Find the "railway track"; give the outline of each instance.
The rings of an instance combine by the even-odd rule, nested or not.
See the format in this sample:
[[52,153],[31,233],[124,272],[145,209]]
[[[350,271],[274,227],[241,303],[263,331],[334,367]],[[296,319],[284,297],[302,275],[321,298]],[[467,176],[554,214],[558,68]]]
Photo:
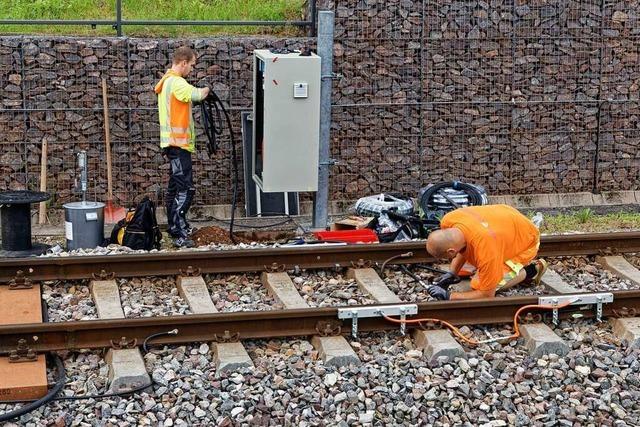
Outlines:
[[[204,273],[270,272],[275,273],[298,269],[344,268],[363,269],[379,266],[386,261],[391,265],[433,262],[424,249],[422,241],[381,245],[365,245],[237,250],[219,251],[214,253],[184,252],[163,254],[21,259],[0,261],[0,286],[18,286],[44,280],[71,280],[86,279],[101,281],[121,277],[176,275],[180,277],[200,276]],[[127,337],[141,342],[147,336],[161,332],[173,325],[180,328],[180,335],[157,338],[159,344],[171,344],[212,340],[228,331],[233,331],[245,339],[312,335],[328,324],[335,323],[340,309],[333,307],[322,307],[248,312],[197,314],[186,316],[164,316],[140,319],[96,320],[70,322],[17,325],[0,325],[0,355],[8,355],[20,340],[25,338],[35,352],[92,348],[109,347],[114,337]],[[518,307],[537,303],[538,297],[532,295],[498,298],[482,302],[422,302],[415,304],[418,317],[438,318],[455,325],[509,323]],[[640,252],[640,233],[628,233],[543,236],[540,252],[541,256],[560,256],[593,255],[609,252]],[[603,315],[608,316],[625,307],[640,307],[640,290],[614,291],[614,301],[604,307]],[[359,319],[358,327],[361,332],[398,328],[378,316]],[[351,322],[341,321],[340,332],[346,335],[351,333]],[[388,304],[391,311],[408,305],[400,301]],[[572,311],[566,308],[563,315],[570,316]],[[583,313],[589,318],[593,314]]]
[[[161,253],[122,255],[29,258],[0,260],[0,284],[9,283],[16,278],[18,269],[33,280],[90,279],[103,272],[114,277],[129,277],[159,275],[176,275],[191,269],[204,273],[263,272],[267,265],[284,265],[286,269],[349,267],[360,260],[380,264],[392,257],[411,252],[409,257],[394,259],[394,263],[414,264],[435,261],[426,251],[423,241],[366,245],[331,246],[318,247],[313,245],[262,249],[215,251],[184,251]],[[640,232],[624,232],[620,233],[599,233],[551,236],[543,236],[541,240],[540,256],[596,255],[609,249],[621,252],[640,252]]]
[[[398,318],[403,313],[409,318],[430,318],[442,320],[454,325],[484,325],[510,323],[519,307],[538,304],[539,295],[501,297],[490,300],[465,302],[402,302],[389,290],[373,268],[388,261],[388,265],[429,263],[435,261],[428,257],[420,241],[402,244],[305,248],[281,248],[209,253],[193,252],[149,255],[43,258],[6,261],[0,261],[0,287],[26,288],[45,280],[72,280],[89,279],[93,289],[102,283],[115,284],[115,279],[151,275],[175,275],[183,296],[195,314],[132,319],[128,318],[0,325],[0,356],[33,353],[37,354],[66,350],[97,349],[134,350],[152,336],[154,344],[175,345],[198,342],[210,342],[218,351],[226,345],[241,345],[242,340],[284,337],[305,337],[334,338],[376,331],[398,330],[399,326],[381,316],[381,312]],[[228,313],[206,312],[198,308],[210,298],[202,276],[206,273],[234,273],[239,272],[262,272],[262,282],[285,309]],[[346,267],[361,289],[377,302],[373,310],[371,306],[327,307],[300,307],[295,288],[287,272],[305,269],[328,269],[339,270]],[[540,253],[545,256],[599,255],[610,253],[640,252],[640,233],[618,233],[584,235],[548,236],[543,239]],[[585,303],[571,305],[557,311],[559,319],[625,316],[640,308],[640,289],[636,290],[606,292],[613,300],[601,306],[588,302],[593,293],[578,293]],[[532,308],[531,315],[543,315],[548,323],[552,320],[552,311]],[[196,284],[197,291],[190,295],[184,284]],[[406,333],[415,328],[421,329],[424,325],[408,325]],[[95,292],[96,305],[100,296]]]
[[[243,339],[254,339],[310,336],[321,333],[325,327],[338,323],[336,334],[351,335],[353,330],[350,321],[336,322],[340,308],[310,308],[248,312],[222,313],[111,320],[100,320],[0,326],[0,355],[8,355],[22,338],[26,340],[33,351],[40,352],[102,348],[111,348],[119,337],[126,337],[128,341],[143,342],[146,337],[167,331],[169,327],[178,329],[179,334],[160,337],[153,341],[158,344],[180,344],[218,340],[230,331]],[[520,307],[539,304],[538,296],[522,296],[470,302],[429,302],[417,304],[415,317],[440,319],[457,326],[512,323],[514,314]],[[625,308],[640,308],[640,290],[612,292],[613,302],[603,306],[602,317],[611,317]],[[399,329],[398,326],[379,316],[358,319],[358,333]],[[567,319],[578,313],[581,318],[596,318],[595,308],[586,305],[562,309],[561,319]],[[393,307],[401,308],[408,307],[406,303],[384,304],[391,314]],[[590,293],[572,295],[592,295]],[[534,309],[532,313],[542,312]]]

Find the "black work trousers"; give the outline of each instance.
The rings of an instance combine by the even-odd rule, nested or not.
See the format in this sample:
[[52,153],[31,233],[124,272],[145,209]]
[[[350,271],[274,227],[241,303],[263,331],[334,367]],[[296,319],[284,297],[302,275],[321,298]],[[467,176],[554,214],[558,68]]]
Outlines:
[[168,224],[168,231],[171,236],[175,238],[188,236],[189,225],[186,218],[189,209],[193,201],[195,193],[195,189],[193,185],[192,162],[191,154],[189,151],[175,147],[168,147],[163,150],[169,161],[170,165],[169,174],[170,174],[166,197],[166,208]]

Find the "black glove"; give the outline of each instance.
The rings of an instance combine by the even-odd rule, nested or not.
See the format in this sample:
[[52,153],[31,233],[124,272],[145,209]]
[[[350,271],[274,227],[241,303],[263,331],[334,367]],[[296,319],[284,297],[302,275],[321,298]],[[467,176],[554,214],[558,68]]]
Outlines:
[[461,281],[460,277],[455,274],[451,272],[449,272],[444,274],[434,281],[433,284],[442,288],[446,290],[450,285],[458,283]]
[[440,286],[433,285],[428,288],[428,292],[430,296],[436,299],[441,301],[444,300],[449,300],[450,296],[450,294],[447,290],[440,287]]

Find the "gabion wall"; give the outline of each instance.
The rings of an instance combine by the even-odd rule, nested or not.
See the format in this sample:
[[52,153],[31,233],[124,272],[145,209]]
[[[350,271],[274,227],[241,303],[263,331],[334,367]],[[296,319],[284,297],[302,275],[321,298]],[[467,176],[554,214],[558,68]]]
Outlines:
[[[331,199],[346,200],[381,191],[393,191],[416,195],[420,187],[434,181],[460,179],[485,185],[490,194],[512,194],[639,189],[640,83],[638,1],[479,1],[343,0],[320,5],[336,12],[334,71],[340,75],[334,82],[332,125],[332,156],[340,163],[332,169]],[[103,76],[108,80],[116,199],[126,205],[143,195],[164,190],[167,170],[159,151],[156,103],[152,87],[168,66],[173,47],[189,43],[199,54],[192,82],[212,85],[232,109],[236,135],[240,141],[240,112],[250,110],[252,95],[251,51],[257,48],[315,45],[315,39],[250,37],[185,40],[155,40],[120,38],[1,37],[0,42],[0,145],[1,188],[39,188],[41,142],[47,138],[49,190],[55,194],[55,205],[77,198],[72,190],[77,175],[73,153],[81,149],[89,150],[91,189],[102,200],[106,191],[101,83]],[[205,206],[231,202],[231,176],[228,139],[223,139],[219,152],[210,159],[201,142],[196,162],[197,203]]]

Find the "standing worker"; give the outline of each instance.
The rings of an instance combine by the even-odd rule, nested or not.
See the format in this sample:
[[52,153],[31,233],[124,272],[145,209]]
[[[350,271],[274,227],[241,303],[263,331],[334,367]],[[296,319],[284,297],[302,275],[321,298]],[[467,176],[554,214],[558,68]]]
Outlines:
[[[431,233],[427,239],[426,250],[436,258],[452,260],[450,270],[433,283],[429,290],[430,295],[439,300],[464,300],[494,297],[497,291],[505,290],[526,281],[532,282],[538,285],[547,267],[547,262],[541,259],[533,261],[538,251],[540,243],[540,232],[530,220],[515,209],[506,205],[489,205],[468,207],[455,210],[445,215],[441,222],[441,229]],[[477,271],[471,281],[472,290],[467,292],[449,292],[447,287],[460,281],[458,274],[465,263],[472,265]]]
[[186,220],[186,216],[195,194],[195,189],[193,185],[192,162],[191,154],[195,152],[195,131],[192,113],[192,103],[204,100],[209,95],[209,87],[197,88],[189,84],[184,78],[190,73],[196,62],[195,52],[190,47],[180,47],[173,53],[172,66],[155,86],[155,92],[158,96],[159,121],[160,125],[160,145],[165,156],[170,160],[170,176],[166,196],[166,208],[168,224],[168,232],[174,240],[175,247],[193,247],[194,243],[189,237],[192,230]]

